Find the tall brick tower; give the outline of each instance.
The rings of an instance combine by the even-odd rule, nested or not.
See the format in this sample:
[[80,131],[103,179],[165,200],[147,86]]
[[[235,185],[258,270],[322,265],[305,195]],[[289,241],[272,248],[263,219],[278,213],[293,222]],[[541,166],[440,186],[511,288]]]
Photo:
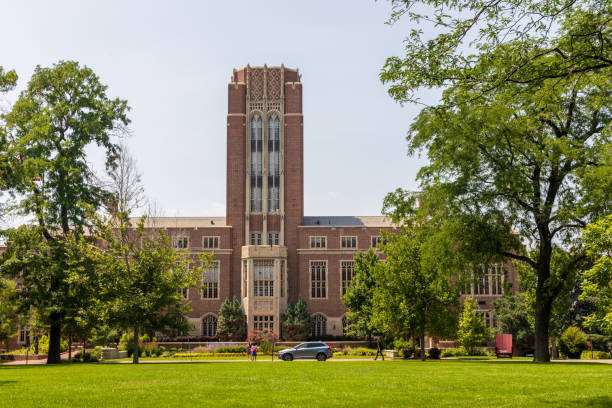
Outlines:
[[273,327],[278,334],[281,316],[288,299],[297,297],[297,264],[298,226],[303,224],[303,135],[302,88],[298,71],[284,67],[264,67],[247,67],[234,71],[228,90],[227,147],[227,224],[232,227],[231,293],[240,293],[247,316],[248,326]]

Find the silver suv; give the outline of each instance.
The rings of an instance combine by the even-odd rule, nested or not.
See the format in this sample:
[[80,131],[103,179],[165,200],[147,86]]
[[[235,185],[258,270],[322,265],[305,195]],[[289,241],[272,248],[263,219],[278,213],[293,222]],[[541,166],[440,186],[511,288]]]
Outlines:
[[333,355],[331,347],[327,344],[322,342],[307,342],[288,349],[282,350],[278,352],[278,358],[287,361],[291,361],[294,359],[316,359],[319,361],[325,361],[327,358],[331,358]]

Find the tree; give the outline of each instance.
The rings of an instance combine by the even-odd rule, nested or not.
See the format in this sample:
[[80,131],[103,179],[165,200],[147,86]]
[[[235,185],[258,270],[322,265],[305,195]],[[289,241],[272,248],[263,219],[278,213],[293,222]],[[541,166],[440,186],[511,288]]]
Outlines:
[[380,260],[378,255],[374,249],[371,249],[366,252],[360,252],[354,255],[354,274],[348,287],[342,298],[348,310],[346,317],[348,323],[347,328],[348,333],[369,338],[373,332],[372,320],[373,310],[373,296],[376,283],[374,279],[375,268],[379,265]]
[[[22,92],[9,113],[3,116],[6,126],[6,149],[2,149],[0,162],[9,163],[0,174],[3,184],[9,192],[18,197],[17,213],[33,219],[36,225],[15,230],[7,234],[13,238],[21,232],[25,234],[21,242],[29,240],[32,245],[13,253],[23,255],[22,262],[26,270],[11,269],[12,277],[22,279],[27,301],[42,315],[49,328],[50,345],[48,363],[60,362],[60,344],[61,330],[66,313],[66,296],[69,286],[66,263],[67,259],[65,244],[69,234],[80,235],[89,223],[89,217],[103,203],[103,192],[87,159],[87,149],[96,145],[106,154],[106,164],[110,169],[114,166],[118,148],[113,139],[129,124],[127,102],[119,99],[109,99],[106,87],[90,68],[82,67],[76,62],[62,61],[49,68],[37,67],[26,89]],[[30,255],[42,263],[30,263]]]
[[387,233],[384,237],[385,242],[382,246],[382,251],[386,258],[375,270],[375,283],[373,302],[373,324],[379,332],[390,333],[403,337],[410,335],[419,339],[421,346],[421,359],[425,360],[424,334],[444,336],[452,333],[456,325],[456,315],[452,309],[458,305],[459,293],[457,287],[451,283],[451,271],[439,268],[438,264],[429,262],[423,247],[426,242],[421,234],[426,232],[416,227],[404,228],[396,234]]
[[585,326],[592,328],[596,327],[611,335],[612,333],[612,215],[608,215],[594,223],[588,225],[585,230],[582,239],[585,245],[587,254],[594,262],[593,267],[583,272],[582,293],[579,299],[591,301],[595,306],[595,311],[586,317]]
[[[122,329],[133,331],[134,342],[138,341],[140,333],[172,331],[186,331],[190,328],[183,316],[190,311],[189,305],[184,302],[181,289],[195,285],[203,271],[202,266],[198,265],[184,252],[179,252],[172,247],[171,239],[161,229],[150,235],[145,230],[146,217],[141,217],[135,229],[127,212],[120,212],[110,220],[100,225],[105,253],[104,268],[111,277],[112,284],[106,289],[110,291],[108,308],[110,321]],[[205,266],[212,260],[212,254],[202,254],[199,261]],[[138,352],[133,353],[133,362],[138,363]],[[138,350],[138,345],[134,343],[134,350]]]
[[13,89],[17,82],[18,77],[14,70],[9,71],[5,71],[1,65],[0,67],[0,93],[3,93]]
[[299,297],[297,303],[293,304],[290,300],[287,305],[287,308],[281,317],[282,327],[282,335],[285,340],[290,340],[301,341],[305,340],[310,336],[311,330],[311,319],[306,302],[303,298]]
[[131,213],[145,205],[146,197],[140,174],[137,169],[136,162],[125,143],[119,144],[119,152],[117,162],[114,168],[109,169],[108,175],[110,179],[106,184],[106,188],[110,194],[109,201],[107,205],[110,213],[114,214],[120,211]]
[[228,299],[225,299],[220,308],[217,326],[217,334],[220,340],[225,341],[242,341],[246,336],[246,319],[240,302],[237,297],[234,296],[232,300]]
[[485,324],[483,316],[478,313],[475,307],[475,300],[471,297],[467,297],[464,301],[464,303],[457,333],[457,338],[467,350],[469,355],[472,355],[475,347],[481,345],[492,337],[489,330]]
[[498,325],[497,332],[499,333],[512,334],[514,343],[532,346],[533,342],[534,334],[532,323],[532,319],[529,313],[525,292],[516,294],[508,294],[501,298],[497,299],[493,302],[496,317]]
[[[553,242],[557,240],[570,247],[581,227],[610,211],[611,168],[609,123],[610,119],[611,38],[610,34],[612,9],[608,2],[596,0],[559,0],[536,2],[530,0],[477,2],[466,0],[391,0],[394,8],[391,23],[404,16],[417,21],[429,21],[442,31],[429,41],[416,28],[406,41],[406,56],[389,58],[380,76],[388,85],[391,96],[400,102],[417,101],[416,94],[421,88],[444,88],[441,103],[422,111],[408,136],[410,151],[427,150],[431,164],[419,172],[423,190],[442,206],[455,207],[446,214],[456,218],[466,233],[479,232],[485,248],[527,264],[537,271],[535,361],[548,361],[548,330],[551,306],[565,277],[551,278],[550,264]],[[523,255],[510,229],[514,226],[520,238],[530,243],[534,256]],[[433,12],[420,13],[412,7],[418,4]],[[505,229],[505,239],[492,238]],[[573,251],[579,259],[581,251]]]
[[[392,6],[390,25],[405,17],[415,24],[404,43],[406,56],[388,58],[381,74],[381,80],[391,84],[389,92],[395,99],[405,101],[419,101],[418,89],[454,87],[470,92],[470,98],[476,99],[508,83],[520,84],[537,89],[544,79],[572,79],[585,74],[602,73],[612,66],[611,16],[612,12],[609,2],[600,0],[554,0],[544,1],[520,0],[496,0],[484,1],[462,0],[391,0]],[[497,69],[485,69],[493,65]]]
[[14,281],[0,278],[0,343],[6,342],[11,338],[16,336],[21,322],[20,317],[21,319],[19,294]]

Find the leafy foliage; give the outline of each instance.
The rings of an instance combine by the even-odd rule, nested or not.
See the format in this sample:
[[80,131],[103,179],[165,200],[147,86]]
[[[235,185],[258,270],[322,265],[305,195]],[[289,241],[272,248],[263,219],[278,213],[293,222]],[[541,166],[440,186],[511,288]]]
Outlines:
[[78,243],[93,213],[100,207],[105,195],[87,159],[87,150],[95,146],[106,155],[106,164],[110,169],[114,166],[117,150],[115,139],[125,128],[129,122],[127,115],[129,108],[126,101],[107,97],[106,87],[90,68],[80,66],[77,62],[62,61],[49,68],[37,67],[30,81],[13,106],[11,111],[3,116],[4,128],[2,140],[4,145],[0,153],[2,166],[1,185],[18,200],[13,213],[33,219],[37,225],[25,226],[6,232],[10,249],[5,253],[2,273],[23,280],[23,297],[40,315],[40,321],[49,326],[50,340],[49,363],[59,362],[61,329],[67,316],[76,311],[69,293],[71,287],[68,264],[68,242],[71,234]]
[[311,318],[308,312],[306,301],[303,298],[299,297],[295,305],[292,301],[288,301],[287,308],[281,317],[282,325],[282,335],[285,340],[300,341],[306,340],[310,336],[311,330]]
[[396,234],[385,234],[385,244],[381,247],[386,259],[375,268],[375,283],[373,302],[373,324],[379,332],[392,333],[397,337],[417,337],[422,344],[421,359],[425,359],[423,346],[425,333],[430,335],[445,336],[453,332],[456,325],[456,315],[452,310],[458,303],[459,294],[456,286],[451,283],[452,272],[441,267],[439,263],[430,263],[424,254],[427,241],[423,237],[427,234],[426,230],[415,226],[411,228],[404,228]]
[[525,293],[519,293],[515,295],[509,294],[501,298],[494,300],[493,304],[495,309],[495,314],[498,324],[497,333],[513,334],[513,341],[533,344],[534,333],[532,324],[534,319],[530,317]]
[[242,341],[246,336],[246,319],[240,302],[236,296],[232,300],[228,299],[225,299],[220,308],[217,329],[217,335],[221,341]]
[[0,277],[0,343],[6,342],[11,338],[16,336],[19,328],[21,315],[20,310],[20,299],[19,294],[16,288],[16,283],[11,280],[4,279]]
[[469,356],[470,354],[471,356],[476,346],[480,346],[491,338],[491,334],[489,330],[486,326],[483,317],[476,311],[475,304],[473,297],[467,297],[464,301],[463,308],[460,319],[457,334],[457,338],[467,350]]
[[570,358],[579,358],[583,350],[585,350],[589,347],[586,334],[577,327],[568,327],[563,333],[559,340],[559,347],[562,353],[566,356]]
[[348,333],[358,335],[363,337],[371,335],[374,329],[372,324],[373,306],[373,296],[376,283],[374,279],[374,271],[379,262],[379,258],[374,248],[367,251],[355,254],[354,259],[354,274],[348,287],[342,298],[345,305],[348,310],[346,317],[347,319],[347,329]]
[[586,248],[587,254],[594,262],[593,267],[583,273],[582,292],[580,298],[584,300],[590,300],[595,306],[596,310],[588,316],[585,322],[586,327],[596,327],[612,335],[612,215],[609,215],[596,222],[587,226],[584,232],[582,239]]

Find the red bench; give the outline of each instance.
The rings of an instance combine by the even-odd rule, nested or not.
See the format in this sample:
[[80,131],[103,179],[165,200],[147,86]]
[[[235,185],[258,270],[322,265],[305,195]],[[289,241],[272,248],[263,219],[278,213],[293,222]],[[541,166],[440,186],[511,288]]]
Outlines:
[[512,358],[513,349],[512,342],[512,334],[496,334],[496,345],[495,350],[497,358],[500,358],[500,356],[507,356]]

